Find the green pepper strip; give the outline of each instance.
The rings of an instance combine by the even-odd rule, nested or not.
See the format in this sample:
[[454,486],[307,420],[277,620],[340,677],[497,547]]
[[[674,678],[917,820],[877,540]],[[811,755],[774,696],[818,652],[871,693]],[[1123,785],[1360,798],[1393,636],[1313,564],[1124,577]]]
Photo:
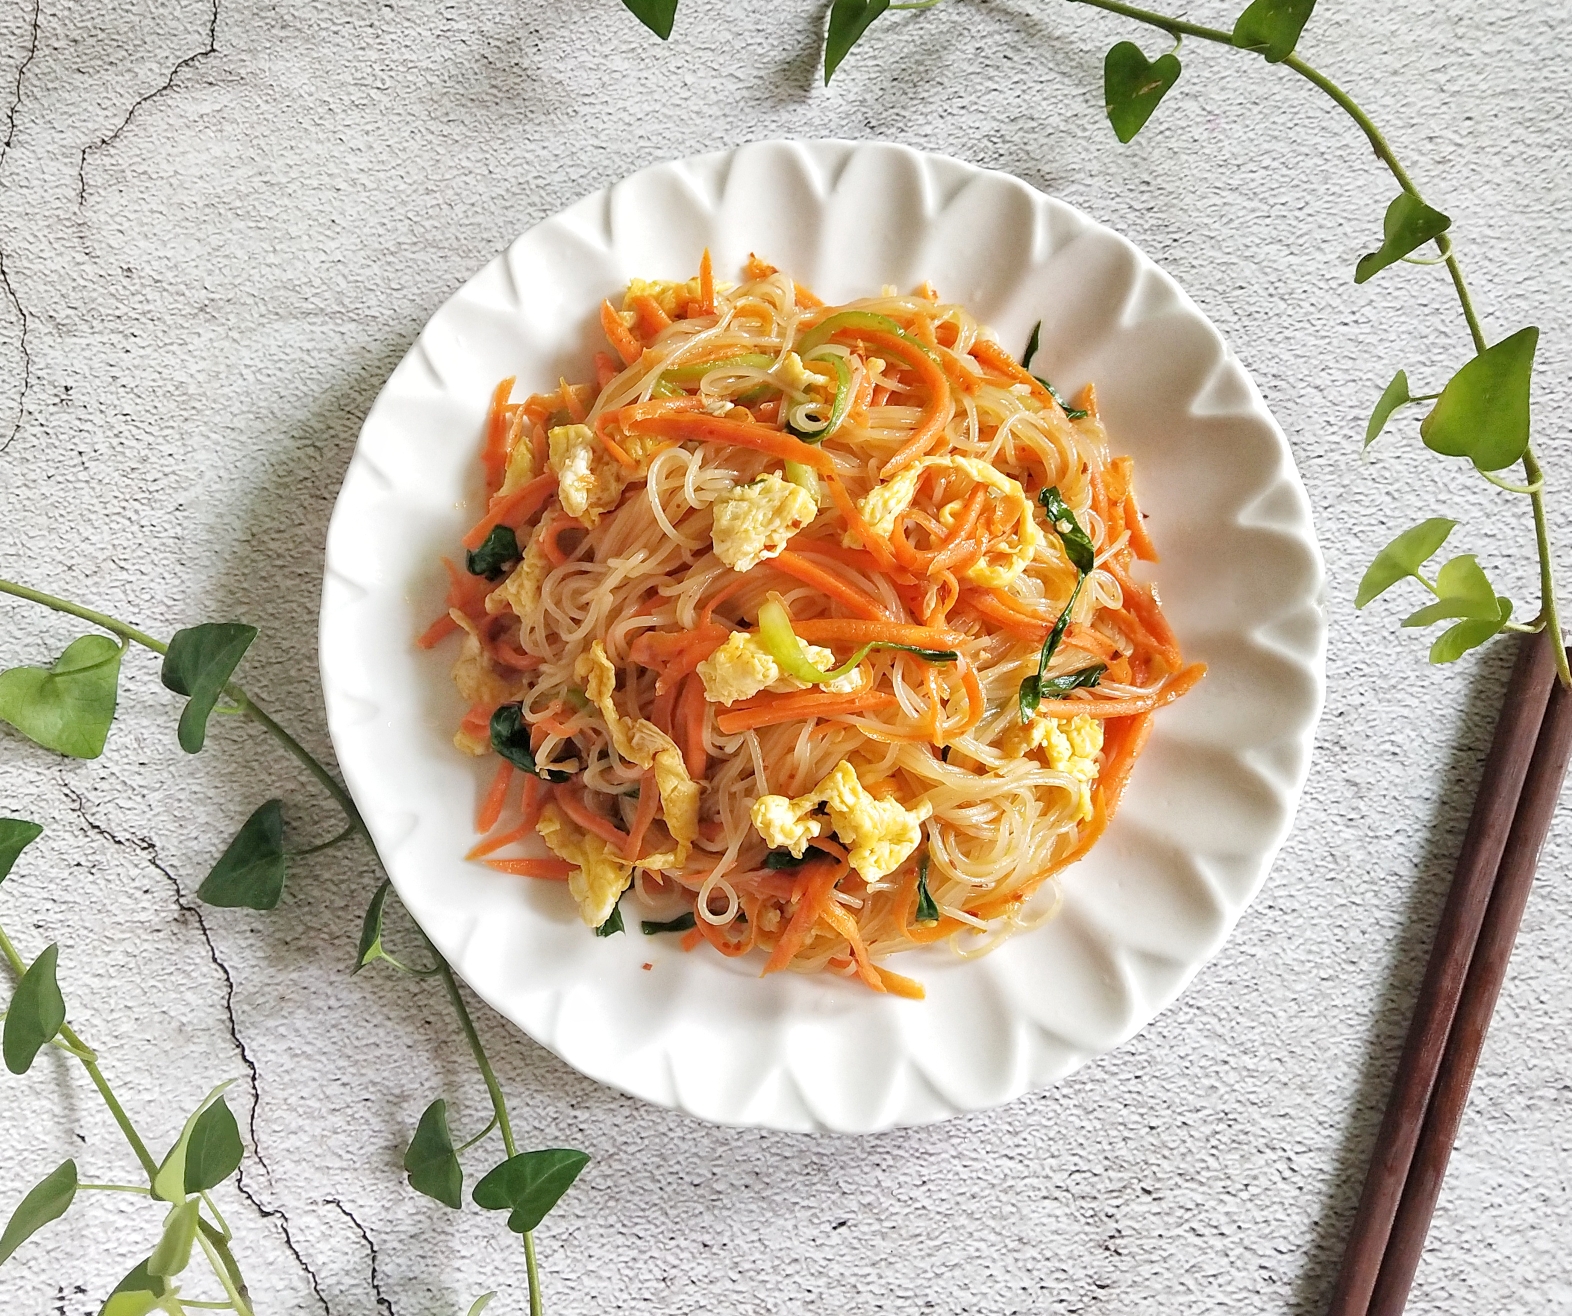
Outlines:
[[663,371],[660,378],[661,385],[669,382],[680,385],[699,383],[705,375],[715,370],[745,368],[770,369],[775,363],[775,356],[755,353],[746,353],[733,357],[707,362],[679,365]]
[[816,503],[822,503],[820,483],[816,472],[811,468],[796,462],[786,461],[784,465],[785,478],[790,482],[802,488],[812,496]]
[[837,353],[813,358],[830,364],[836,375],[836,391],[829,418],[824,424],[813,429],[806,429],[788,420],[787,430],[808,443],[820,443],[839,427],[849,406],[852,394],[851,376],[850,369],[843,357]]
[[841,666],[826,673],[810,661],[791,625],[789,616],[783,604],[777,598],[770,598],[760,607],[758,635],[761,645],[783,671],[799,680],[812,684],[821,684],[834,681],[856,669],[874,649],[896,650],[913,654],[928,662],[938,664],[957,662],[959,657],[958,652],[925,649],[889,642],[871,642],[863,646]]
[[924,344],[913,337],[895,321],[887,316],[865,311],[844,311],[832,315],[808,331],[796,345],[796,349],[804,359],[830,339],[836,333],[842,330],[860,329],[877,331],[893,335],[936,361],[933,352]]

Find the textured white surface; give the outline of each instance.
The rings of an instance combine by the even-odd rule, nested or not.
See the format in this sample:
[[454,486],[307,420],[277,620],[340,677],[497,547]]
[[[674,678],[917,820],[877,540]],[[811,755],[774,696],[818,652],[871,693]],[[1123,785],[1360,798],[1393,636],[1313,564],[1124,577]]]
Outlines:
[[[208,46],[212,11],[203,3],[41,5],[11,0],[0,14],[0,69],[26,68],[0,173],[0,249],[15,302],[0,296],[0,379],[22,422],[0,462],[0,573],[84,597],[162,633],[199,618],[242,616],[264,629],[246,681],[324,751],[313,637],[325,520],[363,412],[433,306],[528,224],[651,159],[777,135],[888,135],[1014,172],[1126,232],[1181,279],[1251,368],[1296,449],[1328,556],[1332,604],[1329,704],[1303,812],[1269,884],[1221,955],[1148,1031],[1056,1089],[938,1127],[851,1141],[717,1130],[599,1089],[489,1018],[483,1021],[525,1141],[583,1146],[597,1158],[540,1238],[553,1312],[581,1313],[1318,1311],[1323,1304],[1506,670],[1503,653],[1433,674],[1391,604],[1352,614],[1353,583],[1383,537],[1427,514],[1468,512],[1461,535],[1519,600],[1533,574],[1521,509],[1419,451],[1408,423],[1364,466],[1356,443],[1370,402],[1398,365],[1432,382],[1467,349],[1441,277],[1405,266],[1356,291],[1351,262],[1370,246],[1391,187],[1349,126],[1286,72],[1187,42],[1185,78],[1135,145],[1120,149],[1099,116],[1100,59],[1130,25],[1056,4],[961,3],[886,20],[825,93],[811,59],[820,8],[686,0],[672,45],[660,48],[611,0],[552,7],[493,3],[224,6],[213,53],[171,70]],[[242,1075],[242,1124],[256,1094],[247,1202],[224,1194],[254,1288],[269,1311],[446,1315],[489,1286],[522,1312],[518,1251],[493,1218],[446,1212],[399,1185],[399,1145],[423,1104],[444,1092],[473,1129],[485,1102],[442,999],[428,985],[345,973],[371,873],[337,853],[301,863],[277,915],[181,911],[222,839],[266,794],[281,792],[309,837],[334,821],[282,754],[226,722],[199,763],[180,755],[154,661],[129,659],[120,723],[102,762],[64,765],[10,737],[0,739],[4,807],[51,829],[0,894],[5,926],[29,950],[59,937],[67,998],[140,1122],[165,1139],[212,1079]],[[1456,230],[1492,336],[1535,322],[1545,331],[1535,413],[1553,478],[1566,479],[1571,278],[1561,261],[1571,132],[1553,7],[1324,3],[1304,52],[1360,94]],[[1566,975],[1566,819],[1554,834],[1487,1048],[1413,1303],[1422,1313],[1549,1312],[1572,1305],[1564,1248],[1572,1227],[1572,987]],[[0,1075],[0,1182],[7,1201],[68,1153],[96,1177],[134,1172],[89,1088],[53,1060],[22,1080]],[[102,1199],[31,1243],[0,1275],[7,1310],[86,1314],[157,1230],[146,1209]],[[0,660],[39,661],[78,629],[10,602],[0,606]],[[1232,8],[1206,0],[1190,16],[1227,23]]]
[[[436,311],[371,408],[328,528],[321,640],[324,698],[337,759],[404,905],[477,995],[577,1069],[622,1091],[722,1123],[800,1132],[874,1132],[992,1107],[1062,1078],[1142,1028],[1212,955],[1257,891],[1292,822],[1322,702],[1326,617],[1323,575],[1305,496],[1284,439],[1237,360],[1182,290],[1123,238],[1014,178],[891,143],[769,142],[648,167],[525,233]],[[453,748],[452,731],[466,710],[450,679],[454,645],[425,653],[410,642],[440,611],[449,582],[437,561],[484,511],[475,455],[495,377],[517,377],[520,396],[591,374],[589,341],[600,341],[596,309],[634,274],[681,278],[709,250],[719,271],[737,271],[757,249],[833,304],[928,281],[1012,343],[1049,316],[1034,365],[1072,396],[1091,379],[1114,445],[1143,472],[1142,507],[1164,555],[1153,577],[1190,660],[1210,664],[1204,683],[1158,721],[1106,837],[1056,885],[1061,905],[1045,925],[969,962],[940,947],[902,956],[897,970],[921,976],[927,997],[909,1002],[824,976],[758,976],[760,958],[685,954],[669,939],[588,937],[562,884],[518,881],[463,860],[492,767]]]

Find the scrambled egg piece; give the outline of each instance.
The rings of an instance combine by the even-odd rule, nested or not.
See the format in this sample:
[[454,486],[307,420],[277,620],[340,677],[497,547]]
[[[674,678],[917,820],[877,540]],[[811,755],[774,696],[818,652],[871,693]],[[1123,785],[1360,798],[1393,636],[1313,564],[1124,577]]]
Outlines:
[[1104,732],[1101,721],[1083,714],[1066,719],[1039,714],[1024,726],[1012,724],[1004,734],[1000,747],[1003,753],[1017,757],[1041,748],[1048,766],[1071,777],[1078,783],[1079,806],[1076,816],[1077,821],[1089,820],[1093,816],[1092,787],[1099,773],[1098,758],[1102,748]]
[[550,570],[550,561],[540,543],[540,531],[538,527],[530,538],[520,562],[503,582],[487,595],[485,603],[487,614],[500,614],[506,607],[521,618],[530,614],[538,607],[543,582]]
[[[996,489],[1017,513],[1016,533],[995,542],[979,561],[965,571],[965,578],[980,585],[1004,588],[1027,567],[1043,538],[1033,515],[1033,504],[1019,483],[982,460],[960,456],[924,457],[870,491],[859,503],[859,511],[874,531],[887,538],[892,532],[896,518],[911,507],[920,479],[929,469],[940,469],[962,478],[951,483],[955,496],[937,510],[937,519],[948,528],[953,528],[968,495],[977,483]],[[861,546],[855,535],[849,533],[842,538],[848,546]]]
[[564,510],[588,527],[593,527],[603,513],[615,506],[627,482],[627,477],[623,469],[598,440],[589,426],[580,423],[552,428],[548,434],[549,466],[559,477],[559,497]]
[[799,394],[807,394],[810,390],[810,385],[823,384],[823,379],[818,375],[808,370],[799,355],[789,351],[772,372],[777,380],[788,389]]
[[462,697],[470,703],[500,704],[507,701],[512,692],[509,683],[495,671],[483,650],[477,626],[466,614],[455,608],[450,610],[450,616],[465,631],[465,638],[452,671],[453,680]]
[[756,829],[772,847],[787,847],[800,858],[810,840],[822,834],[823,822],[809,816],[820,803],[828,806],[830,825],[849,850],[850,865],[866,880],[873,881],[896,870],[922,841],[920,824],[932,814],[932,807],[925,801],[912,811],[892,799],[879,800],[865,790],[851,765],[843,759],[809,794],[792,799],[770,795],[761,797],[752,805],[751,818]]
[[642,769],[653,769],[661,800],[663,820],[676,845],[675,851],[644,857],[637,866],[654,869],[677,867],[685,862],[692,842],[698,837],[700,786],[689,777],[682,753],[671,738],[646,719],[630,720],[620,714],[614,700],[616,673],[602,642],[597,639],[575,662],[575,677],[584,683],[587,698],[600,710],[618,754]]
[[712,543],[717,556],[736,571],[745,571],[785,550],[791,537],[811,523],[819,512],[816,500],[805,490],[771,472],[754,481],[725,492],[713,502]]
[[624,312],[632,310],[634,298],[646,295],[652,298],[669,318],[676,319],[686,314],[689,304],[698,301],[700,296],[700,280],[696,277],[683,282],[635,279],[631,280],[624,296],[622,308]]
[[569,890],[579,907],[581,919],[588,927],[599,927],[612,913],[621,894],[631,881],[632,867],[609,853],[609,847],[605,840],[581,828],[563,815],[554,804],[547,804],[542,811],[537,826],[538,833],[547,846],[559,857],[576,866],[568,878]]
[[534,445],[529,436],[523,432],[523,412],[522,407],[515,418],[509,439],[510,449],[503,483],[498,496],[508,495],[529,482],[540,472],[535,471],[534,454]]
[[[738,631],[733,633],[721,647],[696,667],[709,702],[727,705],[750,698],[762,691],[780,693],[808,689],[808,684],[782,672],[775,659],[765,650],[754,633]],[[836,664],[834,652],[822,646],[802,645],[809,662],[825,671],[832,670]],[[838,694],[858,689],[861,679],[859,672],[855,669],[834,680],[817,687]]]

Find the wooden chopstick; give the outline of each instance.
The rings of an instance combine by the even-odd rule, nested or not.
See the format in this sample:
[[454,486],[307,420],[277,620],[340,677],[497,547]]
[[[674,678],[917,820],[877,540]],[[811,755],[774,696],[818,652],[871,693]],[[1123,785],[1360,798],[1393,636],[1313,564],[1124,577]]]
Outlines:
[[1535,875],[1538,858],[1553,819],[1572,750],[1572,693],[1557,684],[1553,689],[1461,997],[1369,1310],[1371,1316],[1400,1316],[1404,1308],[1467,1101],[1471,1083]]
[[1555,681],[1553,652],[1546,636],[1529,634],[1520,641],[1518,653],[1416,1006],[1332,1298],[1329,1316],[1367,1316],[1402,1200],[1472,960]]

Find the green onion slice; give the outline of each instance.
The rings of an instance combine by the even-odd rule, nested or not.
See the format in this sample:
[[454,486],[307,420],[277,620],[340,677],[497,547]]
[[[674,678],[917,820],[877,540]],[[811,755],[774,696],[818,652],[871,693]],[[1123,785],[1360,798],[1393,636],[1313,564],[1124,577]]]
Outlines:
[[871,642],[864,645],[839,667],[827,672],[811,662],[792,627],[789,614],[778,596],[771,595],[760,608],[758,634],[760,644],[786,674],[811,685],[832,682],[855,670],[874,649],[895,650],[910,653],[930,663],[943,664],[958,661],[959,654],[952,650],[932,650],[890,642]]

